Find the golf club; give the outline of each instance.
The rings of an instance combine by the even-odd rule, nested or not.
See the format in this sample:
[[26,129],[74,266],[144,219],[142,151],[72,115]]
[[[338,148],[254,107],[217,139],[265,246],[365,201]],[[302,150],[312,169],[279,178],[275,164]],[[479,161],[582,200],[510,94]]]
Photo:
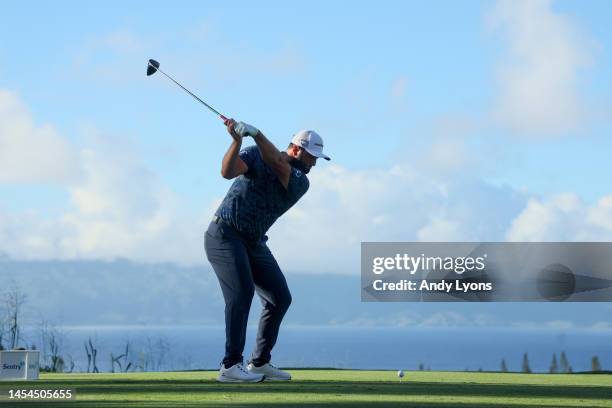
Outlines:
[[211,111],[217,115],[225,122],[229,119],[223,115],[209,105],[187,89],[169,75],[164,72],[159,68],[160,64],[157,60],[149,59],[148,63],[147,72],[147,76],[151,76],[158,71],[160,72],[173,82],[180,87],[190,95],[205,106]]

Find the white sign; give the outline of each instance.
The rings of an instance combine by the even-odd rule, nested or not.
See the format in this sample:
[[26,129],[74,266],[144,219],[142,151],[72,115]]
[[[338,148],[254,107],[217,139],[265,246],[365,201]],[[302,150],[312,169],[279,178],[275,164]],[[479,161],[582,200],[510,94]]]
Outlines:
[[35,350],[16,350],[12,351],[0,351],[0,381],[23,380],[33,380],[39,378],[39,351]]

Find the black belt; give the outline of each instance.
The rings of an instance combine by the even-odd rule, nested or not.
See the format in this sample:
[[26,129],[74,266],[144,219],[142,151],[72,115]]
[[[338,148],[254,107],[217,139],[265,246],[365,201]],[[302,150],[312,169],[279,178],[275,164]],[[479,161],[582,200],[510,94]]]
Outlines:
[[[243,237],[242,232],[239,232],[236,228],[226,221],[224,220],[219,216],[215,215],[212,219],[212,222],[216,224],[222,224],[222,223],[226,225],[234,231],[241,236],[248,242],[253,242]],[[264,242],[267,241],[267,236],[264,236]]]

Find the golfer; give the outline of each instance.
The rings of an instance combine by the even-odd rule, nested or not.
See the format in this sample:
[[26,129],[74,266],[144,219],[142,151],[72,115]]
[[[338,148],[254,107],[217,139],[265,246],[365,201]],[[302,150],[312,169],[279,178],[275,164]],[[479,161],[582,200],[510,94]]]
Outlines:
[[[309,181],[306,175],[320,157],[330,160],[323,152],[323,140],[316,132],[309,130],[300,131],[293,138],[286,151],[280,152],[256,127],[229,119],[225,124],[233,140],[222,161],[221,174],[226,179],[236,178],[216,212],[205,235],[205,252],[219,280],[225,302],[225,317],[226,333],[225,354],[218,377],[219,382],[259,382],[265,380],[291,380],[291,375],[270,364],[272,350],[276,342],[281,322],[291,302],[291,295],[284,276],[266,243],[267,239],[266,233],[273,223],[305,194],[309,187]],[[243,354],[249,310],[255,290],[261,298],[263,309],[260,319],[255,347],[247,367],[243,367]],[[252,137],[257,145],[240,150],[243,138],[248,136]]]

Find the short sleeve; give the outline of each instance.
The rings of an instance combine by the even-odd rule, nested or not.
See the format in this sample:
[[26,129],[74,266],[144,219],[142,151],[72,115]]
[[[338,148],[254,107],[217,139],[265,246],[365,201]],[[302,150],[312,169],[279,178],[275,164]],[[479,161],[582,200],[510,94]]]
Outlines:
[[258,154],[256,146],[249,146],[239,152],[239,156],[242,161],[247,165],[248,169],[245,174],[248,176],[254,175],[255,171],[255,166],[257,158],[257,154]]
[[309,187],[309,181],[306,175],[301,171],[293,167],[292,166],[288,185],[287,189],[288,193],[297,198],[301,197],[302,195],[306,193]]

